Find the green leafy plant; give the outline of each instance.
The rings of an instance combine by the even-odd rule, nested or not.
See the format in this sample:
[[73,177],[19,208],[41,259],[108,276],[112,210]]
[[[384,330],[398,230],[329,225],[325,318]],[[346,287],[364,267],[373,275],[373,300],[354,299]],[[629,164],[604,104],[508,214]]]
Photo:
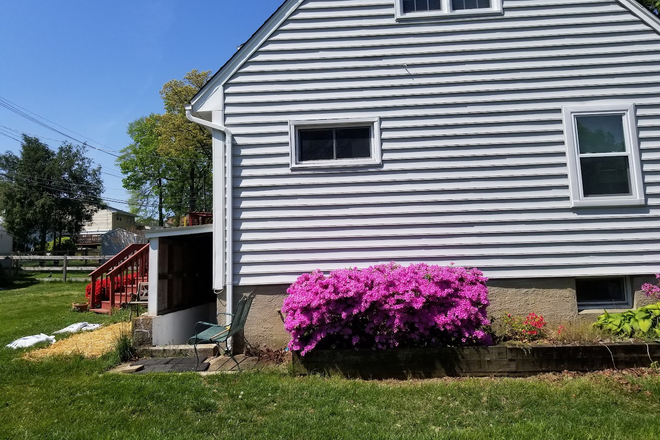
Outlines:
[[115,350],[121,362],[126,362],[137,358],[137,353],[133,345],[133,340],[130,334],[122,333],[119,337],[116,342]]
[[55,243],[55,240],[52,240],[46,243],[46,252],[61,251],[69,251],[74,252],[78,249],[75,243],[70,237],[62,237],[61,243]]
[[619,313],[605,313],[599,316],[597,321],[594,326],[619,336],[649,338],[660,338],[660,303],[655,304]]

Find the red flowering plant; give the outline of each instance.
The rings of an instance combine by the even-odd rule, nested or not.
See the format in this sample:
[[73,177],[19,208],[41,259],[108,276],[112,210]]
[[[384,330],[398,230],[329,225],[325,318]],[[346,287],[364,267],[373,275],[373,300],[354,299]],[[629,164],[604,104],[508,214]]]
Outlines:
[[[98,278],[95,282],[95,293],[97,306],[101,301],[109,299],[110,283],[109,277],[102,280]],[[122,293],[127,285],[131,285],[135,283],[135,277],[129,274],[123,278],[119,276],[114,278],[115,293]],[[85,289],[85,295],[89,303],[91,297],[92,283],[88,283]]]
[[492,339],[485,329],[490,323],[487,317],[488,295],[487,280],[479,270],[459,267],[441,267],[436,265],[414,264],[406,267],[392,263],[361,269],[343,269],[332,271],[326,276],[319,270],[302,275],[290,287],[282,308],[285,319],[285,328],[291,335],[289,348],[304,355],[316,347],[326,348],[387,349],[401,346],[410,347],[454,345],[489,345]]
[[532,312],[528,316],[524,318],[506,313],[500,320],[500,336],[503,341],[510,341],[529,342],[538,340],[546,337],[545,329],[546,325],[545,319],[542,316]]

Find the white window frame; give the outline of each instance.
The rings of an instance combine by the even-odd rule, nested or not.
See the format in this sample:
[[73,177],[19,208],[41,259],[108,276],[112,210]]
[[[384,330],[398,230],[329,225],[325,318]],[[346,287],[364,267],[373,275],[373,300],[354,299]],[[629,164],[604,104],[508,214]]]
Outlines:
[[441,0],[441,10],[422,11],[407,13],[403,12],[403,0],[395,0],[395,17],[396,21],[413,20],[446,19],[451,18],[466,17],[470,17],[496,14],[501,15],[503,12],[502,0],[491,0],[491,8],[483,8],[460,10],[451,10],[451,0]]
[[[339,167],[350,167],[373,166],[382,165],[382,160],[380,122],[380,118],[375,117],[371,118],[347,119],[307,120],[289,121],[290,151],[290,169],[336,168]],[[361,127],[367,126],[371,127],[370,157],[325,160],[299,161],[299,151],[298,132],[302,129],[312,129],[316,128],[323,129]]]
[[[614,276],[612,277],[604,276],[602,277],[582,277],[579,279],[622,279],[622,286],[624,299],[620,301],[605,300],[599,301],[578,301],[577,303],[579,312],[580,311],[584,310],[610,308],[608,309],[617,308],[627,308],[632,307],[633,297],[633,292],[634,292],[631,278],[627,276]],[[577,287],[576,284],[576,300],[578,296]]]
[[[636,118],[634,104],[604,104],[602,105],[568,106],[563,108],[563,114],[567,152],[569,184],[572,207],[601,207],[624,206],[640,206],[645,205],[645,201]],[[625,141],[629,165],[631,195],[613,195],[591,196],[585,197],[583,194],[576,117],[581,116],[622,115]]]

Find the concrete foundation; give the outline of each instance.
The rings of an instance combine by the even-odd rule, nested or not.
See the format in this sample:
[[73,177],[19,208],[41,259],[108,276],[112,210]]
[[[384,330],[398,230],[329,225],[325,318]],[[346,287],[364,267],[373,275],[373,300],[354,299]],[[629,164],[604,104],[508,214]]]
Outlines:
[[274,349],[278,349],[286,347],[290,339],[289,334],[285,331],[283,323],[283,317],[280,312],[283,302],[287,295],[286,290],[290,285],[274,285],[270,286],[242,286],[234,288],[234,304],[238,301],[242,294],[255,290],[256,295],[246,322],[245,331],[245,338],[255,347],[266,347]]
[[215,302],[159,316],[153,317],[152,331],[153,345],[159,346],[166,345],[171,345],[186,344],[189,338],[195,334],[195,325],[198,321],[215,322],[216,316]]
[[575,288],[575,280],[571,278],[553,278],[549,279],[492,280],[488,282],[491,305],[488,309],[489,316],[497,318],[507,313],[514,315],[526,315],[532,312],[543,316],[548,322],[563,322],[575,320],[578,314],[578,309]]
[[[533,279],[499,280],[493,279],[488,282],[491,305],[488,310],[489,316],[496,319],[507,313],[524,316],[532,312],[543,316],[550,325],[578,321],[594,321],[598,315],[603,313],[603,308],[584,310],[578,310],[575,278],[535,278]],[[284,318],[280,311],[289,285],[271,285],[269,286],[235,286],[234,291],[234,305],[242,295],[254,290],[256,294],[245,326],[245,337],[254,346],[276,349],[285,348],[289,340],[289,335],[284,329],[283,322]],[[649,298],[641,291],[641,284],[654,281],[653,276],[633,276],[631,280],[633,290],[632,307],[638,307],[657,302],[657,299]],[[218,295],[217,306],[219,312],[225,312],[226,298],[222,295]],[[242,344],[237,341],[236,352],[242,352]],[[620,309],[608,308],[608,311],[616,311]]]

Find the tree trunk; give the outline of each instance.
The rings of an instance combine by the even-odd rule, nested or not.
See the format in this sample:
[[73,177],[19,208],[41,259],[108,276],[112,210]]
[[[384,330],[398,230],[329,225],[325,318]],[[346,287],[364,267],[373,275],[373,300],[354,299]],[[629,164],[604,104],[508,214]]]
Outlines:
[[47,231],[42,229],[40,232],[40,242],[39,249],[41,252],[45,252],[46,250],[46,239]]
[[192,212],[196,211],[196,205],[195,182],[195,168],[191,164],[190,170],[189,193],[189,211]]
[[158,198],[159,196],[158,205],[158,225],[162,227],[164,226],[163,200],[163,187],[162,178],[159,177],[157,186],[158,190]]

